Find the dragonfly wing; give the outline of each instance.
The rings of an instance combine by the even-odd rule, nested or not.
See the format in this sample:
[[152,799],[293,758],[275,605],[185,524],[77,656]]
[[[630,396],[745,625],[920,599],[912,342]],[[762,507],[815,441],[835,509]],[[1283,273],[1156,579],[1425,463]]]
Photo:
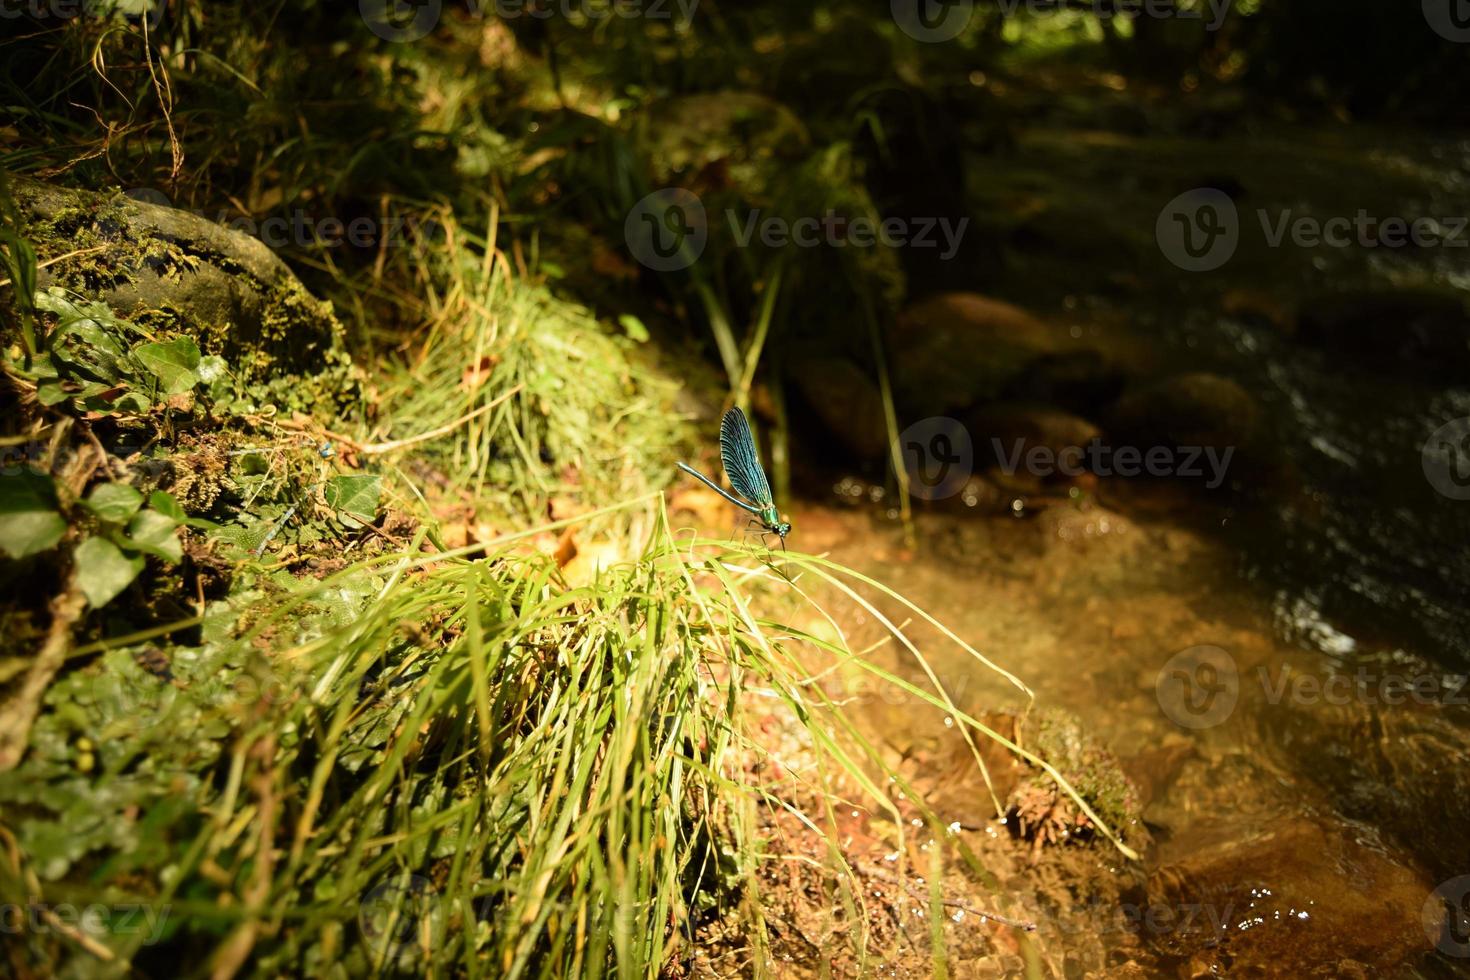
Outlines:
[[735,491],[757,505],[766,506],[773,503],[773,496],[758,456],[752,434],[745,416],[739,407],[733,407],[723,416],[721,427],[721,458],[727,476]]

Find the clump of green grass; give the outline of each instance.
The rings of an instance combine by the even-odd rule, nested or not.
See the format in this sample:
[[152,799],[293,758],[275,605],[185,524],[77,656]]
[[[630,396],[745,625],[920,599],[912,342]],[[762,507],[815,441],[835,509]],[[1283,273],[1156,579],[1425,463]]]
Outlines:
[[[448,554],[423,555],[417,546],[352,567],[263,607],[220,611],[207,643],[185,659],[257,680],[234,699],[205,683],[168,686],[166,703],[134,696],[127,724],[101,731],[62,711],[39,722],[27,794],[5,793],[10,861],[0,861],[4,899],[51,908],[58,902],[142,903],[164,915],[163,936],[138,930],[84,936],[101,954],[53,929],[30,931],[8,955],[35,970],[71,956],[137,968],[184,958],[227,976],[314,973],[333,962],[348,975],[651,976],[688,959],[699,922],[717,914],[741,920],[757,974],[767,972],[758,868],[765,859],[754,829],[755,806],[795,806],[787,789],[758,774],[767,752],[756,718],[776,712],[811,744],[814,762],[801,776],[824,810],[805,817],[815,833],[832,832],[830,872],[845,883],[848,873],[831,823],[839,786],[858,788],[865,806],[895,817],[908,786],[813,680],[830,667],[863,669],[953,717],[967,736],[1006,740],[954,706],[938,685],[928,691],[878,669],[849,648],[818,595],[855,600],[926,666],[922,652],[878,608],[879,599],[929,618],[882,585],[819,557],[790,552],[773,566],[761,550],[712,542],[676,542],[653,499],[646,496],[584,518],[643,510],[657,521],[643,553],[578,588],[565,582],[551,558],[515,553],[516,542],[554,525]],[[69,854],[74,873],[57,875],[46,783],[96,784],[126,774],[144,784],[111,819],[127,822],[153,852],[140,860],[107,840],[92,854]],[[145,645],[116,641],[89,684],[96,697],[138,684],[158,695],[166,683],[143,669]],[[163,742],[194,743],[185,720],[209,733],[218,752],[171,767]],[[90,781],[71,771],[80,732],[89,732],[96,771]],[[818,632],[786,625],[798,606],[833,629]],[[843,883],[844,901],[861,920],[862,888]],[[1000,670],[1029,698],[1025,685],[971,649],[981,668]],[[942,971],[943,946],[930,950]]]
[[[688,430],[672,408],[677,387],[655,363],[654,355],[634,337],[609,332],[586,310],[511,271],[506,254],[497,250],[494,218],[487,236],[477,236],[445,216],[443,242],[421,244],[416,264],[425,272],[424,337],[381,381],[381,398],[392,408],[379,418],[373,437],[415,439],[425,432],[440,431],[443,437],[414,445],[414,464],[433,467],[497,516],[520,525],[546,520],[548,500],[560,499],[581,510],[664,486],[672,469],[668,462],[689,440]],[[411,483],[422,483],[422,472],[399,471]]]

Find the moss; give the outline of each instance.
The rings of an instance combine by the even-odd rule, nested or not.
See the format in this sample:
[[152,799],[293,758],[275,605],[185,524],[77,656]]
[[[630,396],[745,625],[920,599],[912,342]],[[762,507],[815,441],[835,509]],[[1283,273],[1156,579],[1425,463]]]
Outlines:
[[140,203],[120,193],[90,194],[24,180],[16,189],[27,233],[41,261],[80,252],[43,270],[41,285],[59,285],[90,299],[99,299],[160,339],[182,334],[193,338],[205,354],[224,357],[247,401],[258,408],[270,403],[287,412],[339,411],[356,400],[357,378],[344,345],[344,331],[328,302],[314,298],[286,266],[258,240],[222,228],[187,212]]
[[[1031,750],[1054,766],[1104,822],[1135,844],[1147,836],[1141,821],[1141,804],[1136,790],[1121,769],[1115,756],[1088,733],[1076,715],[1050,708],[1026,723],[1025,736]],[[1025,776],[1010,797],[1008,808],[1019,833],[1039,845],[1090,836],[1091,822],[1077,809],[1074,803],[1057,789],[1053,780],[1038,768]]]

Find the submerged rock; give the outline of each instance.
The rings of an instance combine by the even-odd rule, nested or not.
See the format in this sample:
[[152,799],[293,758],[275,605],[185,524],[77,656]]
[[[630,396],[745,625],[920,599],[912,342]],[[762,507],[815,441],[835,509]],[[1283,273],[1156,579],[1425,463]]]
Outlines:
[[1274,456],[1268,450],[1263,414],[1255,398],[1234,380],[1206,372],[1195,372],[1176,375],[1123,395],[1109,413],[1105,423],[1110,436],[1120,446],[1133,446],[1145,453],[1160,447],[1186,454],[1198,450],[1210,455],[1210,466],[1201,466],[1199,457],[1187,466],[1182,458],[1175,476],[1189,480],[1197,469],[1201,478],[1219,480],[1227,473],[1243,467],[1258,475],[1275,469]]
[[[1046,405],[1004,402],[984,406],[965,414],[964,421],[974,440],[977,459],[997,464],[1009,474],[1018,468],[1024,472],[1032,472],[1034,459],[1042,459],[1045,468],[1030,474],[1044,480],[1063,479],[1081,474],[1074,471],[1085,465],[1086,456],[1083,451],[1093,440],[1102,438],[1101,430],[1086,419]],[[1032,453],[1039,448],[1045,453]]]
[[975,293],[943,293],[910,307],[899,316],[889,347],[896,399],[907,414],[917,417],[940,415],[995,398],[1028,365],[1042,355],[1054,353],[1069,346],[1065,329],[1042,321],[1019,307]]
[[1160,954],[1181,964],[1180,976],[1377,976],[1405,962],[1416,949],[1430,950],[1419,916],[1433,886],[1390,858],[1366,833],[1348,833],[1346,828],[1326,827],[1302,817],[1278,824],[1247,840],[1233,840],[1200,850],[1155,871],[1148,881],[1146,908],[1156,916],[1142,927],[1146,938]]
[[1428,290],[1361,291],[1321,297],[1303,304],[1298,319],[1298,337],[1304,341],[1377,370],[1397,370],[1421,374],[1425,372],[1438,379],[1462,383],[1470,373],[1470,303],[1463,293]]
[[1093,417],[1116,399],[1123,390],[1124,378],[1122,371],[1095,350],[1077,350],[1042,355],[1029,363],[1006,386],[1002,396],[1012,400],[1053,404],[1078,416]]

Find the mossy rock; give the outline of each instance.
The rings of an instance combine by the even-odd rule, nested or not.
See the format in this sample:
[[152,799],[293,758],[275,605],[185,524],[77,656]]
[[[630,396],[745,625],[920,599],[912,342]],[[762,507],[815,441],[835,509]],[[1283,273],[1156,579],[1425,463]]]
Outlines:
[[357,379],[343,344],[343,330],[329,303],[314,298],[281,259],[259,240],[186,211],[134,199],[121,192],[91,192],[62,188],[23,178],[12,178],[11,185],[24,230],[41,263],[77,252],[38,271],[38,287],[59,286],[105,303],[120,315],[160,335],[186,335],[195,339],[203,353],[223,356],[252,401],[308,411],[319,406],[342,407],[351,399]]
[[805,127],[791,110],[765,96],[751,92],[720,92],[677,96],[654,103],[638,121],[639,138],[652,165],[653,186],[680,185],[701,193],[733,186],[747,201],[774,199],[790,167],[806,156],[810,142]]
[[[1125,841],[1136,848],[1147,847],[1150,837],[1142,822],[1140,795],[1123,771],[1116,757],[1086,730],[1078,717],[1058,709],[1049,709],[1028,718],[1023,725],[1024,742],[1031,751],[1055,767],[1104,822]],[[1039,848],[1045,845],[1091,838],[1092,823],[1041,769],[1033,769],[1013,788],[1008,801],[1008,818],[1017,832]]]

